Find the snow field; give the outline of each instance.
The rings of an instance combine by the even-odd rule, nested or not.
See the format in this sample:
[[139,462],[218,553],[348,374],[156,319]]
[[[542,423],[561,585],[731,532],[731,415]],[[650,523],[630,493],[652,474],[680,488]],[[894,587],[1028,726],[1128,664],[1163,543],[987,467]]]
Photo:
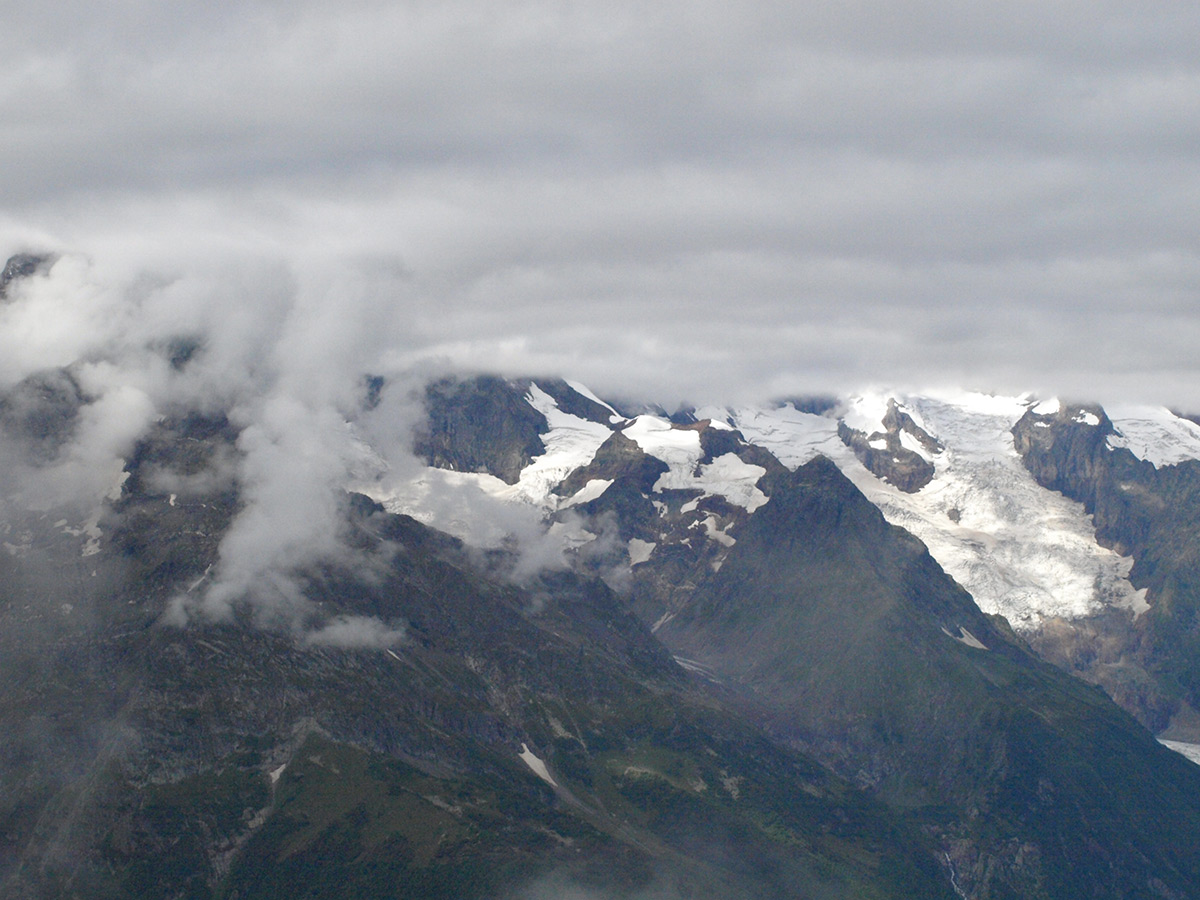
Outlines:
[[1174,465],[1189,459],[1200,459],[1200,426],[1176,415],[1164,407],[1114,406],[1105,410],[1119,434],[1108,436],[1109,446],[1127,448],[1140,459],[1151,462],[1155,467]]

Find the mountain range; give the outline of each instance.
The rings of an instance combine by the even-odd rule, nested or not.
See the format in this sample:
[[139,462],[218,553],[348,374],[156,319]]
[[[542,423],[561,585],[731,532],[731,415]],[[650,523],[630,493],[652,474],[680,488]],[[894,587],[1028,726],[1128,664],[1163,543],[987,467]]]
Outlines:
[[[0,563],[0,881],[9,897],[330,898],[1185,898],[1200,897],[1200,522],[1200,425],[1172,411],[956,392],[788,398],[764,406],[665,410],[641,401],[601,398],[576,381],[455,373],[416,382],[363,373],[358,398],[330,426],[343,476],[334,483],[311,477],[327,443],[286,443],[238,405],[207,398],[158,410],[111,471],[97,469],[91,494],[68,483],[86,431],[102,412],[80,361],[27,375],[0,393],[4,545]],[[149,348],[180,379],[204,359],[205,343],[184,337]],[[41,264],[24,257],[5,268],[2,292]]]

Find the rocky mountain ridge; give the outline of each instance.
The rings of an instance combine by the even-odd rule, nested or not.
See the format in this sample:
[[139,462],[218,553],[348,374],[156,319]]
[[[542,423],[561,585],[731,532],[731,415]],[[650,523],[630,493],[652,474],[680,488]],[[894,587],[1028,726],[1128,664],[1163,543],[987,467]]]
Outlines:
[[[842,401],[814,414],[794,407],[697,410],[686,425],[648,414],[630,420],[611,413],[608,428],[576,451],[575,467],[562,482],[520,496],[563,522],[585,516],[593,525],[576,543],[615,526],[623,548],[609,547],[604,557],[613,569],[624,567],[635,582],[657,582],[656,589],[633,593],[640,612],[654,621],[670,616],[691,582],[685,573],[701,558],[716,569],[752,511],[745,503],[731,502],[734,479],[750,490],[819,455],[827,456],[892,521],[920,536],[947,571],[967,587],[985,610],[1006,616],[1015,629],[1053,661],[1101,685],[1129,711],[1158,732],[1174,721],[1175,736],[1200,740],[1200,731],[1192,728],[1191,700],[1147,669],[1137,650],[1155,591],[1129,580],[1138,563],[1123,545],[1099,539],[1080,491],[1058,491],[1039,474],[1024,437],[1023,416],[1037,416],[1038,400],[962,395],[945,399],[875,395]],[[1148,433],[1145,416],[1184,435],[1172,441],[1173,463],[1140,463],[1144,471],[1185,472],[1191,464],[1179,454],[1200,454],[1200,427],[1164,410],[1122,411],[1135,440]],[[1071,427],[1095,429],[1100,418],[1073,406],[1046,435]],[[747,467],[724,483],[713,479],[718,458],[725,467]],[[402,498],[379,497],[384,503],[414,511]],[[658,609],[643,597],[676,597]]]

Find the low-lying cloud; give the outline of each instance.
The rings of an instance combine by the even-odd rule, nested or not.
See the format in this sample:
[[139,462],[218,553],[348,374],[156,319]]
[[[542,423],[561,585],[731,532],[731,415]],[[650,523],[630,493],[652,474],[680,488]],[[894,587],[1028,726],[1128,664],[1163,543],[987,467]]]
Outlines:
[[312,631],[305,636],[305,643],[311,646],[328,647],[339,649],[385,649],[399,645],[404,642],[405,632],[403,628],[387,625],[377,617],[349,616],[338,616],[326,624]]
[[[37,460],[10,439],[5,454],[5,504],[28,510],[75,508],[82,517],[119,494],[125,465],[136,443],[161,416],[194,410],[227,415],[239,432],[236,448],[220,450],[209,470],[184,476],[161,467],[148,472],[149,484],[181,493],[237,485],[242,508],[221,543],[219,561],[200,589],[181,596],[173,607],[173,620],[228,618],[238,603],[249,602],[261,623],[295,628],[313,612],[293,575],[316,561],[345,559],[348,552],[339,540],[347,482],[368,475],[383,462],[358,439],[350,422],[363,402],[362,374],[387,344],[383,307],[370,297],[372,277],[346,269],[295,269],[270,261],[235,267],[215,291],[210,271],[179,271],[170,275],[139,273],[126,281],[76,255],[64,255],[43,274],[16,284],[0,313],[0,341],[5,345],[1,389],[34,405],[11,414],[25,423],[33,441],[51,424],[62,432],[48,449],[36,442]],[[37,406],[51,388],[65,396],[50,412]],[[170,350],[183,344],[191,348],[188,358],[172,363]],[[360,627],[331,632],[344,645],[353,633],[370,634]],[[40,332],[32,323],[46,319],[49,325]]]

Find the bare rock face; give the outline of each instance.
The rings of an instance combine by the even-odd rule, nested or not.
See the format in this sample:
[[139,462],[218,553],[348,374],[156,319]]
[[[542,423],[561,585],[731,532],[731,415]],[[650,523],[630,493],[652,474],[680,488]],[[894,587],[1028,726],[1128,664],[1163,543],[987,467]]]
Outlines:
[[9,286],[13,281],[31,276],[51,262],[51,256],[26,253],[18,253],[9,258],[0,274],[0,300],[6,299]]
[[525,401],[528,382],[512,382],[493,376],[479,376],[470,379],[445,378],[430,384],[426,389],[425,402],[427,421],[416,437],[413,450],[431,466],[465,472],[481,472],[491,474],[510,484],[516,483],[522,470],[533,457],[546,451],[540,435],[549,430],[545,418]]
[[922,453],[904,446],[903,433],[922,448],[926,454],[936,454],[943,450],[941,443],[917,424],[908,413],[900,409],[894,400],[889,400],[887,413],[881,423],[884,430],[869,434],[849,427],[843,422],[839,423],[838,434],[842,441],[853,450],[858,458],[873,474],[907,493],[915,493],[928,484],[935,474],[934,464]]
[[1013,427],[1014,445],[1029,470],[1042,485],[1076,499],[1081,499],[1087,486],[1102,478],[1109,465],[1105,458],[1108,453],[1106,438],[1115,432],[1111,422],[1101,407],[1064,404],[1053,414],[1040,414],[1030,409]]

